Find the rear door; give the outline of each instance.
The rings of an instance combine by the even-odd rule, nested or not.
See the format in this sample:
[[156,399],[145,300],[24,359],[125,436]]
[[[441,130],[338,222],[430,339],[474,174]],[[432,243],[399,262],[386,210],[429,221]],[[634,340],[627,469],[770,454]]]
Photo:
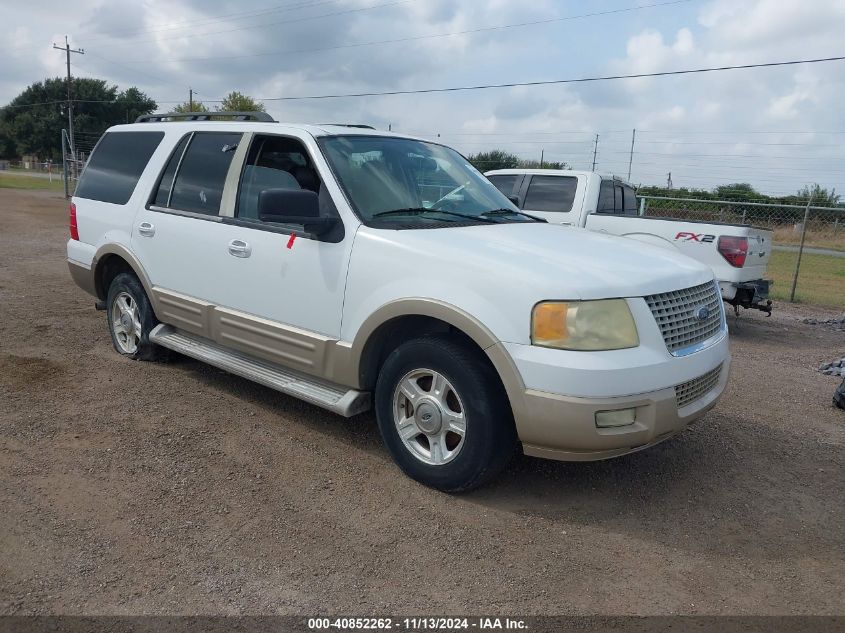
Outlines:
[[162,320],[185,330],[211,338],[211,306],[226,299],[227,290],[218,280],[215,273],[218,249],[225,253],[225,243],[228,227],[223,225],[221,210],[231,205],[233,187],[226,182],[237,182],[236,156],[243,136],[240,132],[193,132],[182,137],[172,152],[147,204],[136,216],[132,234],[132,247],[140,259],[154,288],[160,307]]

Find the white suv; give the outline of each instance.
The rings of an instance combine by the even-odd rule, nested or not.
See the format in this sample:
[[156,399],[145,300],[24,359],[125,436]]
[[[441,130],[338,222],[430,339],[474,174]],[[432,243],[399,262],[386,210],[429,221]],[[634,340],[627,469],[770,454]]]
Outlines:
[[384,442],[400,467],[413,478],[446,491],[466,490],[481,484],[502,468],[518,443],[528,455],[567,460],[600,460],[648,447],[673,435],[714,406],[726,385],[730,363],[726,323],[711,269],[676,252],[543,221],[521,212],[459,154],[444,145],[354,126],[280,124],[263,115],[231,115],[230,120],[208,121],[205,116],[153,115],[108,130],[92,154],[71,204],[68,261],[72,278],[106,309],[114,349],[128,358],[150,360],[167,347],[348,417],[373,407]]

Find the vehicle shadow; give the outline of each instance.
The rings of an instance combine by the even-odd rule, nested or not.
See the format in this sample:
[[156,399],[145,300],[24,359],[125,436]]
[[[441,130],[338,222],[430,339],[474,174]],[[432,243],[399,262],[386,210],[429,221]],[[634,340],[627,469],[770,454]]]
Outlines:
[[[766,426],[743,414],[724,412],[717,408],[684,432],[652,448],[615,459],[597,462],[556,462],[517,455],[499,478],[481,489],[461,495],[442,495],[442,500],[470,510],[474,506],[524,518],[635,536],[676,549],[778,559],[787,548],[796,555],[813,543],[813,550],[825,546],[832,555],[845,557],[845,544],[840,527],[845,523],[845,509],[840,501],[845,495],[845,456],[840,452],[825,452],[815,443],[772,426]],[[396,468],[382,444],[372,412],[347,419],[188,358],[174,355],[169,362],[174,370],[187,372],[210,388],[226,392],[273,415],[293,433],[298,426],[302,431],[316,432],[392,471]],[[374,477],[374,487],[387,480],[405,495],[429,495],[428,491],[411,480]]]
[[699,552],[718,552],[732,556],[782,558],[787,550],[792,555],[823,549],[840,558],[845,556],[845,541],[841,529],[845,516],[841,500],[845,494],[845,456],[840,452],[825,451],[824,446],[744,417],[715,410],[681,434],[655,447],[619,458],[598,462],[555,462],[519,456],[493,485],[470,494],[469,500],[482,506],[538,520],[559,521],[660,542],[667,547]]

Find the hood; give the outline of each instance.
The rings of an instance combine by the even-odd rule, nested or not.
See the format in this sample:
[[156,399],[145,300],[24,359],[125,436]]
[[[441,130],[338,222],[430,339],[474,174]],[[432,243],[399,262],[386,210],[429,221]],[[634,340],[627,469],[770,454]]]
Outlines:
[[474,287],[492,276],[498,289],[516,287],[545,299],[594,299],[641,296],[690,287],[713,280],[713,270],[699,262],[677,252],[625,238],[603,235],[580,228],[534,222],[431,229],[395,230],[362,228],[360,237],[391,244],[404,262],[425,267],[425,260],[436,259],[441,266],[446,261],[454,263],[450,281],[464,281]]

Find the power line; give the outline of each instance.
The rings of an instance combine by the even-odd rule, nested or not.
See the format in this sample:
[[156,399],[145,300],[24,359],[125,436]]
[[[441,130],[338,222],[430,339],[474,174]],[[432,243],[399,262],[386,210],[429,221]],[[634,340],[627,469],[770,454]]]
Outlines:
[[787,66],[828,62],[845,60],[845,56],[750,64],[644,73],[590,77],[526,82],[517,82],[468,86],[409,90],[399,90],[379,92],[354,93],[262,98],[261,101],[286,101],[387,96],[467,91],[518,87],[583,83],[627,79],[660,77],[718,72],[724,71]]
[[148,72],[127,66],[119,62],[112,60],[87,50],[86,52],[101,60],[105,61],[107,63],[120,67],[133,73],[140,73],[148,77],[164,84],[175,85],[173,82],[166,80],[162,77],[148,73]]
[[108,48],[121,48],[127,46],[134,46],[140,43],[152,41],[156,42],[177,39],[183,39],[216,35],[251,29],[262,28],[284,24],[290,24],[321,19],[323,18],[362,12],[417,1],[415,0],[393,0],[395,1],[385,3],[343,10],[314,16],[310,16],[287,20],[272,22],[267,22],[228,29],[191,34],[177,35],[169,37],[141,39],[127,44],[110,47]]
[[[112,36],[124,33],[133,33],[138,35],[191,28],[205,24],[225,21],[229,19],[237,20],[266,15],[273,13],[303,9],[309,9],[328,4],[336,4],[342,0],[325,0],[318,2],[303,2],[273,7],[261,10],[242,11],[225,14],[220,14],[197,20],[184,20],[166,27],[139,30],[131,29],[122,29],[105,33],[106,37],[98,37],[94,42],[108,40]],[[93,31],[87,32],[96,35],[104,35]],[[83,30],[82,36],[86,35]]]
[[[407,37],[314,48],[291,49],[239,55],[182,58],[167,61],[181,62],[242,59],[269,56],[319,52],[408,42],[449,37],[540,25],[586,18],[610,15],[691,2],[692,0],[671,0],[666,2],[644,5],[640,5],[611,10],[518,23],[477,28],[460,31]],[[147,60],[133,60],[126,63],[147,63]]]
[[[570,130],[550,131],[546,130],[540,131],[502,132],[477,132],[440,130],[435,132],[414,130],[403,130],[408,133],[416,133],[430,136],[436,134],[455,136],[521,136],[544,135],[561,135],[582,134],[591,137],[597,132],[603,135],[614,134],[628,134],[631,130]],[[775,134],[799,134],[822,135],[845,134],[845,130],[835,131],[808,130],[802,131],[785,131],[773,130],[769,131],[759,130],[697,131],[677,130],[641,130],[647,134],[669,134],[682,136],[699,134],[714,135]],[[638,134],[641,132],[638,127]],[[627,143],[627,138],[623,141]]]
[[[788,156],[773,156],[765,154],[698,154],[676,153],[660,152],[638,151],[637,155],[660,156],[677,157],[681,158],[694,157],[723,159],[724,158],[742,158],[765,159],[804,160],[828,160],[832,158],[844,158],[841,156],[803,156],[798,155]],[[612,154],[627,154],[627,151],[615,150],[607,151],[606,149],[605,153]]]

